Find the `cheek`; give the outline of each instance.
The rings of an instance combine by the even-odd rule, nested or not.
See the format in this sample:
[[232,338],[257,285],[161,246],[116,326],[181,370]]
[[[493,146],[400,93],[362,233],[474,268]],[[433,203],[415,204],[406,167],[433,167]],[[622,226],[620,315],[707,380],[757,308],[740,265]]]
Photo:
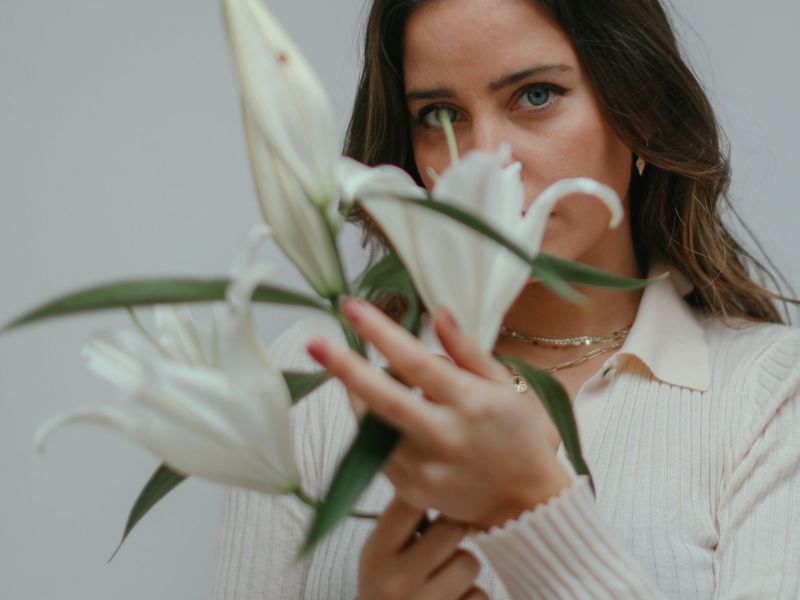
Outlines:
[[[627,195],[631,174],[631,155],[629,150],[606,123],[596,106],[587,101],[581,108],[564,114],[561,119],[554,119],[551,127],[537,136],[528,136],[524,148],[519,147],[526,159],[523,169],[528,203],[548,185],[560,179],[576,177],[589,177],[611,186],[621,198],[626,216],[628,211]],[[600,202],[590,198],[574,196],[565,199],[556,205],[547,226],[542,246],[543,251],[574,260],[585,257],[599,241],[609,236],[608,224],[609,212]]]
[[559,179],[577,177],[590,177],[613,187],[622,198],[627,190],[630,174],[630,152],[604,121],[601,114],[591,105],[585,105],[576,110],[572,110],[561,119],[555,119],[547,129],[526,137],[520,148],[520,155],[525,157],[524,166],[529,183],[540,190]]

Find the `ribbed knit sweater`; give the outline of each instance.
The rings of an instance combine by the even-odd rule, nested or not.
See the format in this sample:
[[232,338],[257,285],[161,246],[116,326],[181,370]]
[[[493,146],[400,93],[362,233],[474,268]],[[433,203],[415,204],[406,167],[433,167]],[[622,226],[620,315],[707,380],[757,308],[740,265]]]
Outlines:
[[[574,477],[573,485],[558,496],[497,528],[465,538],[462,546],[478,555],[483,566],[477,582],[492,599],[577,598],[695,598],[699,599],[800,598],[800,328],[737,321],[726,324],[689,307],[682,298],[686,283],[678,274],[646,289],[626,343],[583,385],[573,400],[585,456],[596,484],[596,499],[584,477]],[[273,497],[231,488],[226,497],[214,587],[214,600],[355,599],[358,558],[374,523],[347,518],[305,560],[293,562],[312,514],[293,497]],[[342,384],[334,379],[305,398],[293,410],[294,442],[304,488],[321,497],[358,427]],[[320,367],[306,354],[303,342],[322,332],[345,343],[335,321],[313,316],[291,325],[270,347],[270,356],[283,368],[315,370]],[[380,512],[394,495],[391,483],[380,474],[356,505],[361,510]],[[434,352],[437,344],[429,334],[426,339]]]

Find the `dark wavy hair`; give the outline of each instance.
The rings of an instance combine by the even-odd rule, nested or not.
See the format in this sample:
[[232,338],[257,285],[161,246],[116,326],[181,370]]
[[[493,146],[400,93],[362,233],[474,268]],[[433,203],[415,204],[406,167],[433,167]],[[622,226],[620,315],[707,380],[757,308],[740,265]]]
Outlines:
[[[631,177],[630,200],[631,225],[636,258],[643,273],[655,248],[684,272],[695,288],[685,300],[709,314],[768,322],[785,322],[774,301],[799,302],[766,289],[767,281],[780,290],[774,273],[789,287],[767,257],[771,272],[737,241],[720,218],[723,208],[733,214],[761,251],[760,245],[732,206],[728,194],[730,175],[728,148],[706,94],[680,52],[667,13],[659,0],[530,0],[540,6],[568,36],[595,91],[605,119],[624,143],[649,164],[643,177]],[[404,94],[402,44],[406,20],[414,10],[436,0],[373,0],[366,22],[363,65],[343,153],[369,165],[392,164],[402,167],[421,184],[412,153],[410,120]],[[391,249],[388,241],[366,212],[355,208],[347,218],[362,228],[362,246],[370,245],[370,261],[380,249]],[[404,312],[405,300],[391,293],[379,302],[384,310],[396,318]]]

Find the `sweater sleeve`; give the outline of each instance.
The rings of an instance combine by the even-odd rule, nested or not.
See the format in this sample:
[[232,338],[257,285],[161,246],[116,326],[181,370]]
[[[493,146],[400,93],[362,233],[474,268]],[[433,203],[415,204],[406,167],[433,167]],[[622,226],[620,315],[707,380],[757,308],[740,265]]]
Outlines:
[[800,524],[800,367],[800,330],[793,329],[778,343],[773,344],[758,362],[746,392],[753,409],[740,438],[739,460],[721,492],[718,514],[720,536],[714,559],[717,599],[738,600],[755,598],[790,599],[800,598],[800,536],[797,529]]
[[477,535],[475,540],[503,582],[512,600],[569,598],[622,599],[630,598],[655,599],[662,597],[648,576],[619,541],[597,508],[586,476],[578,476],[570,487],[557,496],[514,519],[507,521],[503,527],[494,527]]
[[[800,593],[800,536],[795,532],[800,521],[800,369],[800,331],[794,330],[778,342],[772,344],[756,364],[744,393],[753,413],[740,436],[739,461],[721,493],[717,513],[719,540],[714,555],[715,599],[726,600],[797,598]],[[475,539],[514,600],[541,598],[610,598],[650,599],[664,597],[617,537],[596,505],[586,477],[580,476],[558,496],[489,531],[478,534]]]
[[[295,556],[301,546],[312,515],[310,509],[292,496],[273,496],[238,488],[230,488],[226,493],[217,548],[217,559],[212,598],[218,600],[296,600],[303,597],[311,556],[296,561]],[[303,488],[315,496],[320,494],[321,452],[319,446],[323,437],[324,409],[331,385],[323,385],[296,404],[292,410],[293,442]],[[268,355],[282,369],[317,371],[319,367],[305,352],[303,340],[327,325],[314,318],[302,320],[290,327],[269,346]]]

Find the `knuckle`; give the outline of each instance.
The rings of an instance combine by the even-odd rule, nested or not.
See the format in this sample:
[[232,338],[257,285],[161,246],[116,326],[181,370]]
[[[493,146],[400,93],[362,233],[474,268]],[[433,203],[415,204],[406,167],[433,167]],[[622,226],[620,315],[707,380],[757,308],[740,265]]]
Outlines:
[[418,476],[421,483],[424,487],[431,488],[437,488],[441,483],[441,472],[437,466],[429,463],[423,463],[418,470]]
[[423,353],[416,353],[405,357],[404,357],[401,365],[399,365],[405,373],[413,373],[418,376],[423,376],[429,373],[429,361],[434,359],[430,356]]
[[477,423],[494,420],[496,419],[500,411],[500,402],[487,401],[484,399],[480,399],[471,402],[465,403],[463,407],[463,416],[471,423]]
[[383,410],[386,416],[390,419],[400,419],[403,414],[402,407],[399,403],[391,401],[386,401],[383,406]]
[[455,427],[447,429],[440,433],[437,440],[437,450],[445,459],[456,460],[464,457],[466,449],[463,437]]
[[405,484],[402,490],[402,496],[405,501],[415,507],[422,507],[427,506],[427,502],[428,498],[423,489],[417,481],[413,481]]

